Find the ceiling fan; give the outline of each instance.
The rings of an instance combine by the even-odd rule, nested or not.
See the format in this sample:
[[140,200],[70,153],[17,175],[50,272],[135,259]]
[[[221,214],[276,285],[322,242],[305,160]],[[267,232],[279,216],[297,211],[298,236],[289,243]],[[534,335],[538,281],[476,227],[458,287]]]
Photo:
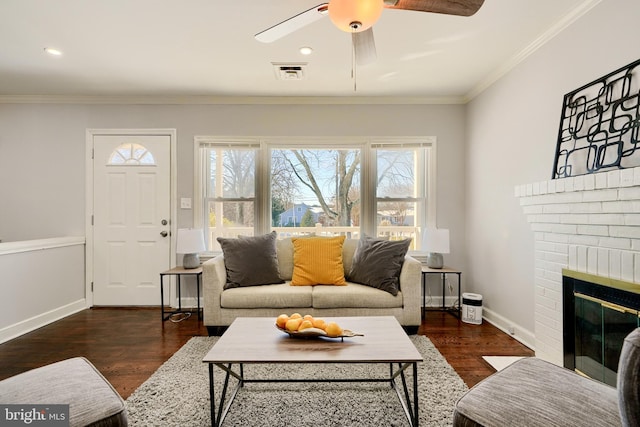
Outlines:
[[257,41],[271,43],[328,15],[336,26],[343,31],[352,33],[353,52],[355,61],[359,65],[364,65],[374,62],[377,58],[372,26],[379,19],[383,8],[396,9],[464,16],[470,16],[476,13],[483,4],[485,0],[331,0],[327,3],[323,3],[300,13],[254,35]]

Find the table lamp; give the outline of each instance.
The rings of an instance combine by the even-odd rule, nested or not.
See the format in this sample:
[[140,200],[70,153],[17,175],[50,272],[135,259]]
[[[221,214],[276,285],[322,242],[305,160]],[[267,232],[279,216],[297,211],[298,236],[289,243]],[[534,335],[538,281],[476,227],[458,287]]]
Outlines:
[[428,253],[426,263],[429,268],[440,269],[444,266],[442,253],[450,253],[450,248],[449,229],[428,229],[423,232],[422,249]]
[[203,233],[201,229],[178,229],[177,236],[176,253],[180,254],[184,254],[183,261],[183,267],[186,269],[192,269],[200,266],[199,252],[203,252],[205,248]]

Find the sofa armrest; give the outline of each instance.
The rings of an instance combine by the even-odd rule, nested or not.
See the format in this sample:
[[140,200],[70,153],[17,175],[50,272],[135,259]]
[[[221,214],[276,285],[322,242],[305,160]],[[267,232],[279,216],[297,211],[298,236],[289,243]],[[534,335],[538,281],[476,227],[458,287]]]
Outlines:
[[405,317],[404,325],[420,325],[421,321],[421,295],[422,273],[422,263],[408,254],[405,258],[400,274],[399,280],[400,290],[403,296],[403,302]]
[[223,256],[219,255],[203,263],[203,279],[202,284],[204,303],[204,325],[216,325],[214,315],[219,312],[221,304],[221,295],[226,283],[226,270]]

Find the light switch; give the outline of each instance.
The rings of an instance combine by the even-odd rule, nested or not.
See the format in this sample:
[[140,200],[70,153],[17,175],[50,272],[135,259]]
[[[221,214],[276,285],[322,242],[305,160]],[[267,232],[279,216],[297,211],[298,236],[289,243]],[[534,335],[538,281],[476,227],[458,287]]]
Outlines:
[[191,209],[191,198],[181,198],[181,209]]

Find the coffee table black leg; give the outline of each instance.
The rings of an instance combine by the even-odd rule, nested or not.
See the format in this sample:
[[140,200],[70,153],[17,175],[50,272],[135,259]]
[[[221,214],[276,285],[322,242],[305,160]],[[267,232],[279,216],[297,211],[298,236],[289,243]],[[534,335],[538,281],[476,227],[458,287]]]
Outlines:
[[419,422],[418,397],[417,363],[416,362],[412,363],[413,371],[413,405],[412,405],[406,381],[404,374],[404,370],[402,371],[401,376],[408,411],[409,421],[412,427],[418,427]]
[[[409,364],[398,363],[398,370],[394,373],[391,368],[391,374],[390,382],[392,387],[394,388],[409,422],[412,427],[417,427],[419,422],[418,397],[417,361],[412,363],[413,371],[413,399],[411,396],[405,375],[405,369],[409,368]],[[399,376],[402,384],[402,390],[399,389],[395,381],[396,376]],[[390,364],[390,368],[394,365]]]
[[219,427],[222,423],[233,401],[238,390],[243,384],[244,380],[243,376],[239,376],[235,373],[233,374],[239,381],[229,398],[229,402],[225,405],[225,400],[226,400],[229,387],[229,381],[232,374],[232,364],[227,364],[226,368],[223,364],[217,364],[218,367],[226,372],[223,386],[220,395],[220,399],[218,405],[218,410],[216,415],[215,402],[215,394],[213,369],[214,363],[209,363],[210,399],[210,415],[212,422],[212,426]]
[[213,369],[214,364],[209,362],[209,382],[210,404],[210,408],[211,426],[219,426],[216,422],[215,405],[214,381]]
[[418,427],[419,423],[419,417],[418,394],[418,381],[417,362],[413,362],[413,374],[414,402],[413,406],[414,410],[413,415],[414,415],[413,426]]

